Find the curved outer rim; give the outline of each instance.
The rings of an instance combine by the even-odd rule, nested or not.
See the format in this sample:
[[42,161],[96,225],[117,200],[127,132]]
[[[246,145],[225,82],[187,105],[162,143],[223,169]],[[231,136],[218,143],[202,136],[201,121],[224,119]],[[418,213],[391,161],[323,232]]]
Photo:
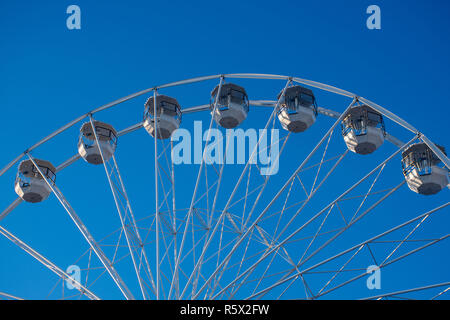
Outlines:
[[[186,84],[221,78],[263,79],[278,80],[289,80],[322,90],[358,100],[368,105],[385,116],[418,136],[430,148],[450,171],[450,159],[430,140],[426,136],[404,120],[388,110],[369,100],[348,91],[315,81],[295,77],[279,75],[265,74],[241,73],[236,74],[223,74],[199,77],[178,81],[156,86],[134,93],[99,107],[73,120],[27,149],[8,164],[0,171],[0,177],[20,160],[24,156],[28,153],[74,125],[89,116],[150,92],[164,88],[179,86]],[[68,166],[77,159],[75,155],[58,167],[56,171],[60,171]],[[190,113],[204,110],[200,106],[182,110],[182,113]],[[132,127],[119,132],[119,136],[135,130]],[[326,115],[333,116],[337,113],[328,109],[331,113],[322,112]],[[394,137],[390,136],[393,143],[397,145],[396,141],[399,141]],[[137,124],[135,129],[139,129],[141,124]],[[271,104],[265,104],[267,107]],[[69,162],[72,158],[74,161]]]

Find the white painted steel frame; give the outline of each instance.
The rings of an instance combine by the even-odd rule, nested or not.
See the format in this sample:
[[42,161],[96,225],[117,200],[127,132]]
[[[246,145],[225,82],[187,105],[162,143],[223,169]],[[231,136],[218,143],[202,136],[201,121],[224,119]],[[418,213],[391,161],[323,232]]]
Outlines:
[[49,182],[48,178],[44,175],[32,156],[27,151],[27,155],[43,179],[52,191],[57,198],[60,203],[69,215],[87,242],[99,259],[126,299],[130,299],[134,300],[134,296],[128,288],[116,270],[111,262],[104,253],[89,231],[86,226],[81,220],[67,200],[58,188],[53,183]]
[[75,284],[74,288],[76,288],[82,294],[92,300],[99,300],[100,298],[93,293],[91,291],[61,269],[48,259],[34,249],[32,248],[16,236],[1,226],[0,227],[0,233],[4,236],[38,261],[47,268],[53,272],[57,275],[64,281],[69,280]]
[[[227,262],[236,249],[249,234],[271,205],[296,176],[298,172],[310,158],[342,119],[348,109],[357,101],[365,103],[399,125],[414,133],[416,137],[406,144],[387,133],[386,139],[400,148],[395,154],[401,151],[405,146],[418,137],[429,146],[446,167],[450,169],[450,162],[447,156],[431,141],[427,137],[401,118],[384,108],[366,99],[344,90],[314,81],[293,77],[277,75],[255,74],[226,74],[202,77],[174,82],[150,88],[122,98],[100,107],[70,122],[29,148],[3,168],[0,172],[0,177],[24,156],[28,156],[35,165],[34,160],[28,152],[35,149],[71,127],[88,116],[92,125],[92,115],[139,96],[153,91],[155,98],[158,89],[215,79],[220,79],[219,92],[224,78],[287,80],[287,85],[292,81],[354,99],[349,107],[342,113],[319,107],[318,112],[324,115],[337,119],[334,124],[281,189],[277,195],[233,247],[226,257],[215,271],[205,282],[201,288],[193,296],[194,300],[203,291],[210,281],[216,278],[216,274]],[[159,270],[159,231],[158,178],[157,140],[155,137],[155,186],[156,208],[156,243],[157,247],[156,254],[157,276],[156,295],[159,300],[160,275]],[[100,248],[88,241],[91,237],[83,234],[126,298],[133,298],[131,293],[110,264],[111,269],[107,265],[101,254],[95,248]],[[176,262],[176,267],[172,279],[169,296],[174,288],[177,290],[178,268],[184,244],[185,230]],[[49,183],[37,166],[36,166],[45,180],[74,221],[79,220],[72,217],[71,212],[75,213],[68,204],[60,192],[56,193],[54,187]],[[259,100],[260,101],[250,101],[251,106],[272,107],[276,111],[279,101]],[[0,222],[23,201],[19,197],[0,214]],[[201,105],[182,110],[182,113],[193,113],[211,109],[209,105]],[[79,159],[79,155],[74,155],[56,168],[57,172],[66,168]],[[118,132],[118,137],[142,128],[142,122]],[[186,224],[187,228],[192,210],[202,167],[201,164]],[[181,298],[184,294],[202,260],[205,248],[180,297]],[[249,268],[230,284],[214,296],[217,297],[251,269]],[[145,296],[132,251],[131,252],[134,264],[144,298]],[[277,249],[293,235],[291,234],[287,239],[277,245]],[[234,190],[227,203],[228,207],[234,194]],[[215,229],[206,244],[206,248],[214,234]],[[157,135],[157,121],[155,121],[155,135]],[[214,105],[214,111],[217,105],[217,96]],[[156,116],[156,98],[155,100],[154,111]],[[77,225],[81,232],[84,228]],[[98,138],[94,130],[95,137],[98,143]],[[105,164],[105,169],[109,179],[107,168]],[[102,152],[100,150],[103,161],[105,163]],[[211,127],[213,119],[211,116]],[[226,208],[220,217],[221,219]],[[128,246],[131,251],[129,242]]]

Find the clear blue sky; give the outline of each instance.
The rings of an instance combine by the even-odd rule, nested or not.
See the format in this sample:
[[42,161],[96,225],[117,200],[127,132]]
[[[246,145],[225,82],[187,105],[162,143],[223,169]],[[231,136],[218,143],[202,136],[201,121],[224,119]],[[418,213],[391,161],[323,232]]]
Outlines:
[[[444,0],[426,1],[283,1],[110,1],[2,1],[0,5],[0,95],[1,99],[0,136],[2,143],[0,166],[4,165],[28,147],[71,120],[101,105],[126,95],[155,85],[197,76],[225,73],[266,73],[297,76],[337,86],[375,101],[403,118],[436,142],[450,147],[448,138],[450,53],[449,33],[450,29],[450,3]],[[74,231],[53,197],[48,203],[36,206],[22,205],[5,222],[6,226],[64,267],[77,255],[65,252],[80,243],[78,235],[68,236],[60,224]],[[0,240],[0,290],[30,298],[37,297],[48,289],[49,272],[21,254],[4,239]],[[386,291],[411,287],[409,278],[415,286],[448,281],[448,243],[429,250],[429,257],[438,261],[426,276],[421,275],[430,267],[420,257],[404,264],[408,270],[396,269],[386,275],[387,279],[399,279],[396,284],[386,281]],[[101,195],[84,195],[80,192],[92,177],[105,178],[100,169],[95,170],[80,162],[66,175],[73,178],[71,184],[63,185],[63,175],[57,179],[68,198],[78,199],[77,210],[95,226],[102,224],[101,218],[89,217],[86,212],[107,209],[97,202],[103,198],[112,203],[105,184]],[[433,198],[422,199],[404,186],[396,201],[392,201],[388,217],[394,217],[390,225],[384,218],[376,220],[373,225],[379,232],[448,200],[448,189]],[[56,141],[54,145],[36,151],[35,156],[52,160],[57,164],[74,153],[78,126]],[[125,109],[104,116],[120,129],[140,121],[145,96],[125,105]],[[127,181],[135,190],[136,211],[145,211],[145,187],[151,195],[153,180],[139,177],[137,169],[130,169]],[[16,198],[13,189],[14,170],[0,178],[0,211]],[[72,4],[80,5],[82,17],[82,30],[66,29],[66,7]],[[375,3],[381,8],[382,30],[367,30],[366,25],[366,7]],[[284,84],[277,82],[271,87],[249,87],[257,98],[272,99]],[[124,142],[130,152],[146,143],[151,156],[153,139],[145,139],[145,131],[140,133]],[[216,83],[208,83],[204,88],[205,98],[180,97],[183,106],[207,103],[209,91]],[[361,281],[360,286],[333,297],[367,296],[379,293],[366,290]],[[341,101],[336,105],[327,95],[318,104],[341,111],[346,107]],[[445,235],[450,220],[447,213],[431,232],[438,231]],[[123,166],[133,167],[132,157],[121,152]],[[392,185],[401,179],[400,166],[396,163],[397,175],[385,183]],[[141,160],[142,165],[152,174],[153,162]],[[103,297],[117,297],[117,293],[103,289]],[[99,237],[110,229],[106,224],[98,230]],[[317,141],[318,135],[311,132],[304,136]],[[370,224],[360,228],[372,235]],[[253,119],[264,121],[265,115],[255,115]],[[343,172],[338,178],[346,180],[348,173]],[[365,235],[358,234],[354,239],[367,239]],[[36,289],[39,283],[44,283],[44,289]],[[76,172],[87,172],[84,178]],[[389,145],[386,155],[394,149]],[[278,179],[289,177],[287,172]],[[22,279],[29,273],[30,279]]]

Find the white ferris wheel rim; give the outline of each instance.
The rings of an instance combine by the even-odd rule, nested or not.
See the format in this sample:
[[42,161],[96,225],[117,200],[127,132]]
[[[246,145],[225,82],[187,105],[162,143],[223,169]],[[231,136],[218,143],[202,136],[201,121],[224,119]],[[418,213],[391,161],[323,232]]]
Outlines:
[[[318,82],[295,77],[279,75],[265,74],[235,73],[233,74],[221,74],[209,76],[198,77],[159,85],[131,94],[99,107],[71,121],[59,129],[56,130],[27,149],[4,167],[0,172],[0,177],[9,170],[21,159],[25,156],[30,156],[29,153],[81,121],[87,118],[92,122],[92,116],[101,111],[109,109],[124,102],[135,98],[139,96],[153,92],[155,95],[157,90],[172,87],[180,86],[186,84],[199,82],[216,79],[255,79],[278,80],[290,81],[346,97],[356,100],[369,106],[397,124],[415,134],[414,139],[420,139],[429,147],[444,164],[450,170],[450,162],[448,157],[430,140],[421,132],[400,117],[386,109],[371,101],[348,91]],[[0,221],[13,211],[23,200],[19,197],[0,214]],[[266,100],[250,100],[250,105],[262,107],[274,107],[277,103],[276,101]],[[319,107],[319,113],[340,120],[345,112],[340,113],[336,111]],[[56,173],[68,167],[82,157],[76,154],[65,161],[56,168]],[[209,110],[209,105],[201,105],[180,110],[182,114],[192,113]],[[406,147],[408,143],[405,144],[395,137],[387,133],[385,139],[397,146],[400,150]],[[143,126],[141,122],[117,132],[119,137],[139,129]],[[92,299],[97,299],[98,297],[83,286],[86,296]],[[439,285],[432,285],[418,288],[417,290],[423,290],[429,288],[433,288]],[[59,274],[63,276],[67,276],[62,270],[58,270]],[[8,234],[10,239],[16,240],[12,234]],[[371,297],[372,298],[380,298],[388,294]],[[449,285],[450,283],[444,283],[439,286]],[[293,278],[290,277],[282,281],[287,281]],[[259,295],[253,295],[249,298],[256,297]],[[257,294],[264,294],[263,290]],[[423,216],[430,213],[429,212],[420,216]],[[3,232],[8,232],[4,228]]]

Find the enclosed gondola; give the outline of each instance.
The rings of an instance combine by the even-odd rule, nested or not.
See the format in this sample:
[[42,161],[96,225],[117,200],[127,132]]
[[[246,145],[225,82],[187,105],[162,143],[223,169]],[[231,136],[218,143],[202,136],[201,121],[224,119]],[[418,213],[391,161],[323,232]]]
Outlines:
[[383,144],[385,136],[385,127],[382,115],[378,112],[366,105],[359,105],[361,106],[356,106],[350,109],[341,124],[343,138],[349,150],[358,154],[366,155],[372,153],[376,150]]
[[288,87],[285,91],[283,98],[281,92],[278,96],[279,101],[280,99],[279,108],[277,111],[279,121],[284,129],[295,133],[302,132],[308,129],[316,121],[317,111],[316,98],[311,90],[298,85],[296,86]]
[[50,187],[42,176],[41,173],[43,174],[49,183],[54,184],[56,177],[56,169],[49,161],[36,159],[35,162],[39,168],[39,171],[31,160],[25,160],[20,163],[15,182],[15,191],[25,202],[36,203],[43,201],[48,198],[48,197],[52,191]]
[[155,100],[153,96],[148,99],[145,104],[144,121],[143,125],[147,132],[155,138],[155,119],[157,120],[156,125],[158,133],[157,136],[158,139],[169,139],[174,131],[179,128],[181,121],[181,107],[176,99],[165,95],[156,95],[156,117],[155,114]]

